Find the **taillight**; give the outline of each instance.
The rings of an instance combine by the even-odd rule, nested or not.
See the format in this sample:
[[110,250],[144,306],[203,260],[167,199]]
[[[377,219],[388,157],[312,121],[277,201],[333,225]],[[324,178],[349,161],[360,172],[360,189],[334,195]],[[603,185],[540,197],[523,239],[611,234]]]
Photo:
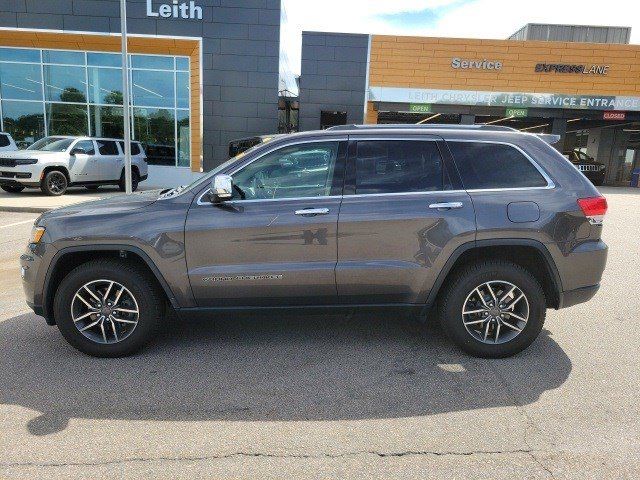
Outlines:
[[577,200],[578,205],[591,224],[602,224],[603,218],[606,213],[608,208],[606,198],[602,196],[583,198]]

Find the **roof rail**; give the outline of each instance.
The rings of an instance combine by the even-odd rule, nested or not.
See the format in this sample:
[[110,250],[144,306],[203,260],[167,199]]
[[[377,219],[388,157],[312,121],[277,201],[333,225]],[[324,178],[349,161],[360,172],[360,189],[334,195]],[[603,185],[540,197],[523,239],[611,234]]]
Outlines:
[[376,129],[404,129],[408,130],[419,129],[426,129],[424,130],[437,129],[466,130],[504,131],[519,131],[514,128],[505,126],[493,125],[469,125],[447,124],[382,124],[360,125],[352,124],[350,125],[339,125],[330,127],[326,130],[339,131],[345,130]]

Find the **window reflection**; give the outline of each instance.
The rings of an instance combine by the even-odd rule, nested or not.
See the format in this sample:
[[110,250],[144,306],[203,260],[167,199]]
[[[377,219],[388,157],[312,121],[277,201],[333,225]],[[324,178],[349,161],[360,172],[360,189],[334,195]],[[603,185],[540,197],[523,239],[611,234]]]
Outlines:
[[55,101],[81,103],[86,103],[86,92],[85,69],[81,67],[63,66],[45,65],[44,70],[45,94],[45,100],[50,101]]
[[44,136],[44,117],[43,104],[39,102],[2,101],[3,125],[3,130],[11,134],[19,148],[25,148]]
[[[1,106],[0,129],[10,132],[21,149],[47,135],[86,135],[123,138],[123,104],[121,58],[118,53],[0,47],[0,98]],[[132,139],[145,143],[150,164],[190,166],[190,87],[189,58],[166,55],[145,55],[131,54],[131,66]]]
[[175,139],[175,121],[173,110],[168,109],[148,108],[134,108],[134,138],[142,142],[147,156],[147,161],[149,164],[162,165],[176,165]]
[[0,94],[3,99],[28,100],[42,100],[42,80],[40,66],[31,64],[0,63]]

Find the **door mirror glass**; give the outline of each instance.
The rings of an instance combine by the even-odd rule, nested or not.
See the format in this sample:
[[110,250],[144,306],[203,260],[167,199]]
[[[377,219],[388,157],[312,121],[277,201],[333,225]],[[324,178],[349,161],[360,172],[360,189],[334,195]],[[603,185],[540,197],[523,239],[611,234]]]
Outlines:
[[219,174],[214,176],[211,183],[210,192],[211,196],[213,200],[218,202],[227,200],[231,198],[233,193],[233,181],[230,175]]
[[82,154],[86,154],[86,151],[81,147],[75,147],[71,150],[70,155]]

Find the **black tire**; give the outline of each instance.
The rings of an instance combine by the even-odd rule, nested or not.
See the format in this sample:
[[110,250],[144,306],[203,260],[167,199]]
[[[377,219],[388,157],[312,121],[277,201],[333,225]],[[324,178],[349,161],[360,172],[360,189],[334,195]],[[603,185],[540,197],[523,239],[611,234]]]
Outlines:
[[[118,357],[130,355],[141,349],[154,335],[163,313],[165,302],[164,296],[154,279],[144,268],[121,261],[102,259],[88,262],[79,266],[70,272],[61,282],[54,299],[54,310],[57,326],[64,337],[72,346],[86,354],[97,357]],[[71,316],[72,302],[76,292],[89,282],[103,279],[115,281],[128,289],[135,298],[139,310],[139,314],[136,326],[127,337],[115,343],[99,343],[88,338],[77,328]]]
[[22,192],[25,188],[24,186],[10,185],[4,185],[0,187],[1,189],[9,193],[18,193]]
[[594,179],[596,180],[592,180],[592,184],[595,186],[602,186],[604,182],[604,179]]
[[[546,312],[546,301],[544,292],[540,284],[532,274],[521,266],[505,261],[489,260],[474,263],[464,267],[451,278],[441,295],[439,305],[439,320],[446,335],[460,348],[473,356],[485,358],[502,358],[514,355],[527,348],[538,336],[544,324]],[[484,343],[469,332],[463,323],[463,307],[467,298],[476,287],[490,281],[501,281],[508,282],[518,287],[525,296],[528,303],[528,320],[520,332],[513,338],[503,343]]]
[[63,171],[57,170],[52,170],[46,173],[41,183],[41,189],[44,194],[51,196],[59,196],[63,195],[66,191],[68,187],[68,180],[66,176]]
[[[138,187],[139,181],[139,176],[137,170],[133,169],[132,170],[132,191],[136,191]],[[120,191],[125,192],[126,190],[125,177],[124,170],[123,170],[118,184]]]
[[97,191],[99,189],[99,185],[87,185],[84,187],[88,190],[93,191]]

